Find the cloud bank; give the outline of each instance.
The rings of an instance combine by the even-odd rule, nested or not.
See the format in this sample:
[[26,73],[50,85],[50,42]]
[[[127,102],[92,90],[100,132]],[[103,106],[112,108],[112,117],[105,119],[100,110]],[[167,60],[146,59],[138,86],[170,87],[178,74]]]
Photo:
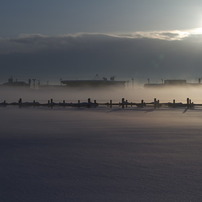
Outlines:
[[81,33],[73,35],[55,36],[46,36],[38,34],[32,35],[22,35],[16,38],[0,38],[0,55],[1,79],[5,79],[9,76],[24,78],[31,77],[46,78],[58,78],[63,77],[64,79],[73,78],[91,78],[96,74],[107,76],[114,75],[120,78],[129,78],[133,77],[139,80],[149,78],[191,78],[200,77],[202,74],[201,65],[202,67],[202,40],[201,29],[193,29],[195,30],[181,31],[143,32],[119,34],[85,33]]

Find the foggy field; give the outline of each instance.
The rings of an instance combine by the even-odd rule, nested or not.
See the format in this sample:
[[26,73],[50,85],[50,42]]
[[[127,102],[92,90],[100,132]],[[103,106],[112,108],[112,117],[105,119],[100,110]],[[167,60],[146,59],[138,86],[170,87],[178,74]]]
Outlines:
[[0,117],[0,202],[202,202],[202,0],[164,0],[119,0],[97,1],[88,0],[82,1],[63,0],[51,1],[21,0],[17,1],[1,1],[0,12]]
[[86,88],[44,88],[38,89],[22,88],[0,87],[0,102],[3,102],[5,100],[8,102],[17,102],[21,97],[24,102],[32,102],[34,99],[38,102],[45,103],[52,98],[56,102],[61,102],[64,100],[67,102],[77,102],[79,99],[82,102],[87,101],[88,98],[91,98],[92,101],[96,100],[99,102],[109,102],[109,100],[113,100],[115,102],[120,102],[122,98],[126,99],[130,102],[141,102],[142,99],[147,102],[152,102],[156,98],[160,100],[160,102],[172,102],[174,98],[178,102],[184,102],[185,104],[187,98],[190,98],[194,103],[198,103],[202,104],[202,95],[201,93],[202,87],[181,87],[151,88],[144,88],[143,83],[136,83],[133,88],[131,85],[124,88],[90,88],[92,89]]
[[52,202],[59,201],[78,202],[129,201],[181,201],[185,202],[200,201],[202,197],[202,135],[201,131],[202,111],[194,109],[183,113],[183,109],[176,109],[168,110],[162,109],[153,111],[145,109],[116,109],[100,108],[94,109],[52,108],[34,108],[1,107],[0,112],[0,154],[0,182],[0,199],[5,202],[20,201]]

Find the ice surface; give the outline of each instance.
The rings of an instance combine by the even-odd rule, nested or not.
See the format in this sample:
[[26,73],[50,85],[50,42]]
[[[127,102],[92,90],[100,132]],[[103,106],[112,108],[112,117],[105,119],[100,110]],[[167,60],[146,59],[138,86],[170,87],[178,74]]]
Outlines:
[[181,201],[185,202],[196,201],[201,201],[202,195],[202,110],[188,110],[185,114],[182,109],[149,111],[145,109],[111,109],[87,109],[55,108],[51,109],[45,108],[27,108],[7,107],[0,109],[0,180],[0,201],[7,202],[39,201],[58,202],[87,202],[91,201],[100,202],[106,202],[119,201],[124,202],[139,201]]

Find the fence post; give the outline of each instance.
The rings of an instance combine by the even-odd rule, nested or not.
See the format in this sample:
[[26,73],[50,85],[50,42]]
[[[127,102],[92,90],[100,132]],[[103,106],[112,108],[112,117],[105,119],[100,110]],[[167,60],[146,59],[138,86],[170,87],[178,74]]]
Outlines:
[[92,99],[88,98],[88,103],[87,107],[90,108],[91,106],[91,100]]
[[80,100],[78,100],[78,107],[80,107]]
[[175,107],[175,99],[173,99],[173,107]]
[[144,100],[141,100],[141,106],[143,109],[144,105]]
[[125,100],[126,99],[122,98],[122,108],[124,108],[124,104]]
[[187,98],[187,108],[190,108],[190,100],[191,99]]
[[155,97],[154,99],[154,106],[155,110],[157,106],[157,101]]
[[18,104],[22,104],[22,98],[20,98],[18,102]]
[[110,100],[110,108],[112,108],[112,100]]

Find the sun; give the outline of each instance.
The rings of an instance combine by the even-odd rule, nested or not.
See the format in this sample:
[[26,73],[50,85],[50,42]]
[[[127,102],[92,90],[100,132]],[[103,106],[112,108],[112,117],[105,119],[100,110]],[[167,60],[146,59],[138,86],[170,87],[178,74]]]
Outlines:
[[202,27],[198,28],[196,28],[191,31],[191,34],[200,35],[202,34]]

